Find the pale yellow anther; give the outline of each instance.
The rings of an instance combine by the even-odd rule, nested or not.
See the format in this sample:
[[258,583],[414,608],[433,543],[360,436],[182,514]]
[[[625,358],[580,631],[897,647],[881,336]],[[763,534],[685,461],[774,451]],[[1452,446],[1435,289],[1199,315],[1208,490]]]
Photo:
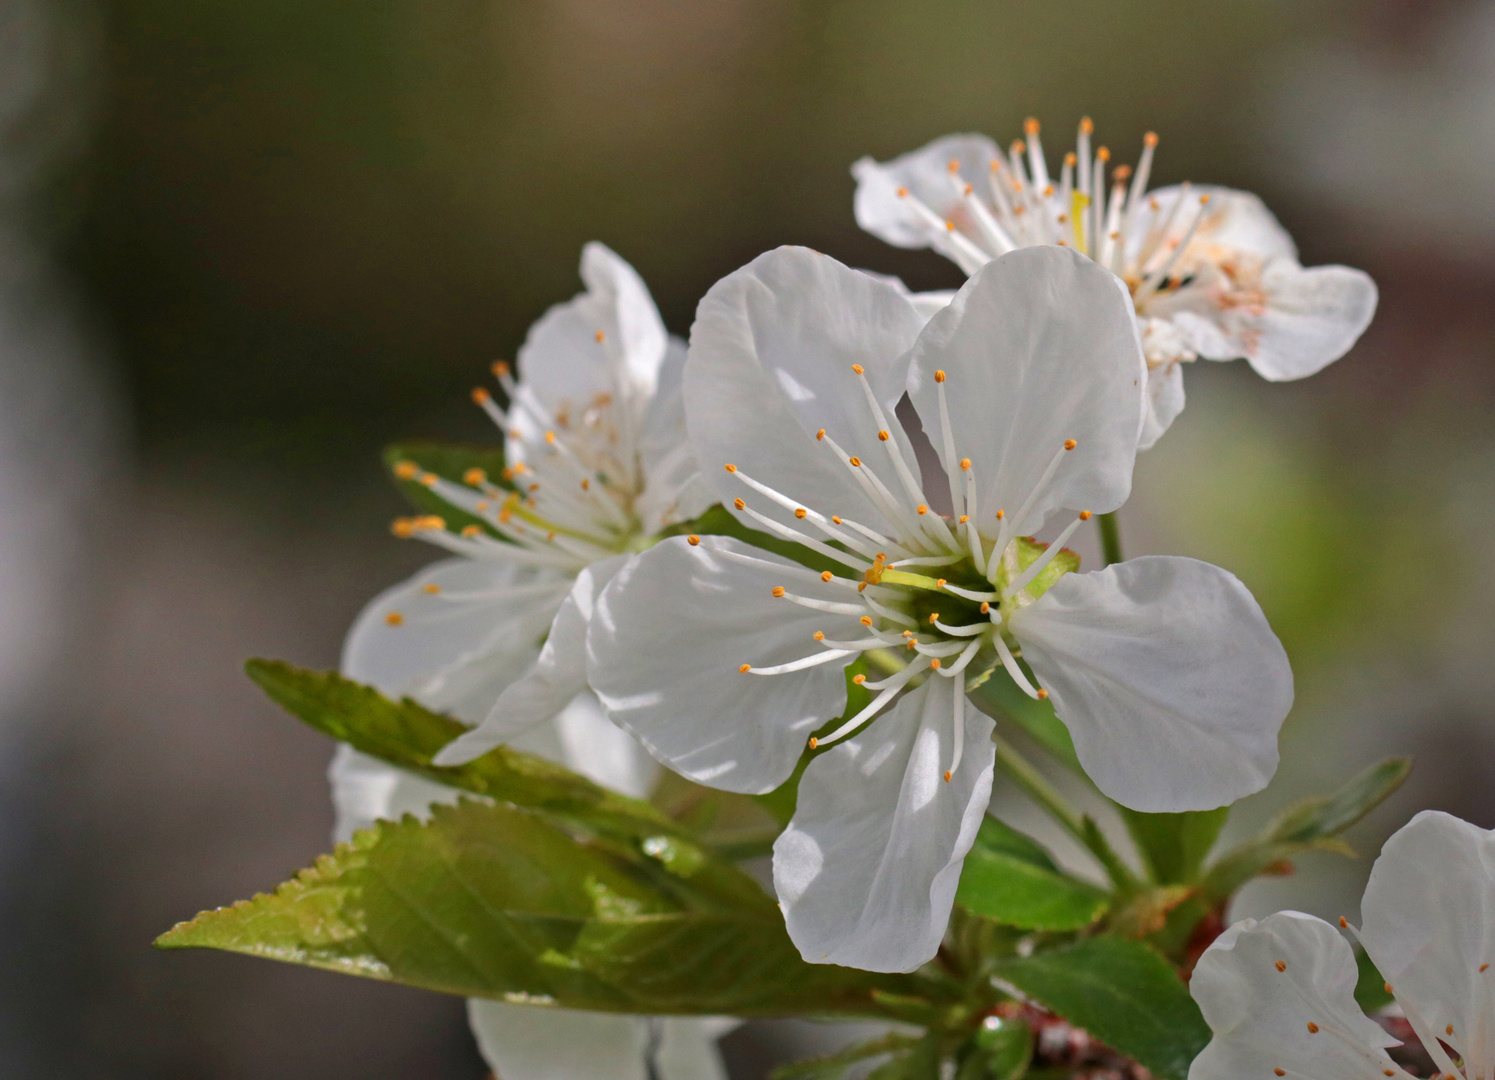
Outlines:
[[821,581],[829,583],[833,578],[833,573],[829,570],[821,572]]
[[395,611],[390,611],[385,617],[386,623],[391,626],[399,626],[403,624],[404,620],[402,613]]
[[468,485],[475,487],[480,486],[487,481],[487,476],[484,470],[474,467],[465,471],[463,475],[463,482]]
[[433,582],[422,585],[422,591],[427,594],[434,595],[441,593],[441,586]]
[[1064,442],[1063,447],[1066,451],[1069,451],[1075,449],[1077,445],[1077,441],[1073,439],[1069,439]]
[[701,540],[699,535],[692,534],[687,537],[687,543],[691,546],[697,546],[700,544]]
[[491,400],[491,395],[485,388],[479,387],[475,387],[471,392],[471,397],[474,403],[481,405]]
[[393,471],[397,478],[406,480],[413,479],[419,472],[419,467],[413,462],[407,460],[399,462],[395,465]]
[[774,586],[771,591],[771,595],[776,598],[782,598],[786,593],[786,589],[781,586]]

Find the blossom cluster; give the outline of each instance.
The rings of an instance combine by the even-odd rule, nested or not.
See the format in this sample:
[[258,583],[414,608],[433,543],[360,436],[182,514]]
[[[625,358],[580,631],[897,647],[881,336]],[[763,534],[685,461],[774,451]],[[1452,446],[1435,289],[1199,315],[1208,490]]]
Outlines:
[[[500,429],[504,468],[447,478],[405,459],[394,470],[449,509],[396,522],[395,531],[450,553],[369,603],[346,639],[345,676],[453,716],[469,728],[436,755],[435,766],[461,766],[505,745],[550,758],[613,790],[646,797],[666,771],[702,787],[754,796],[792,789],[794,814],[772,845],[771,883],[788,935],[808,963],[912,973],[941,951],[960,879],[992,798],[998,743],[981,688],[995,679],[1054,710],[1094,788],[1127,811],[1171,815],[1220,808],[1265,787],[1278,765],[1277,733],[1294,700],[1290,662],[1249,590],[1226,570],[1193,559],[1153,555],[1082,570],[1067,542],[1127,501],[1135,462],[1181,413],[1186,363],[1242,358],[1269,381],[1307,377],[1347,352],[1373,316],[1377,291],[1365,273],[1339,266],[1303,268],[1291,240],[1255,195],[1207,185],[1148,189],[1157,138],[1148,134],[1135,167],[1113,167],[1087,119],[1054,178],[1034,121],[1006,153],[983,136],[949,136],[889,162],[856,162],[855,220],[891,245],[933,249],[969,275],[957,292],[913,294],[899,282],[799,246],[773,249],[717,282],[701,300],[687,342],[669,335],[640,275],[601,243],[582,251],[582,294],[549,310],[474,399]],[[1421,816],[1387,846],[1367,892],[1362,940],[1440,1071],[1489,1080],[1495,1056],[1494,859],[1491,836],[1450,818]],[[1192,986],[1216,1039],[1192,1066],[1195,1079],[1397,1075],[1384,1030],[1354,1009],[1355,958],[1334,927],[1290,912],[1231,928],[1199,958]],[[666,1080],[723,1075],[713,1040],[731,1021],[567,1013],[474,999],[470,1015],[485,1055],[504,1078],[643,1076],[641,1061]],[[341,840],[374,822],[457,802],[461,791],[342,745],[330,769]]]

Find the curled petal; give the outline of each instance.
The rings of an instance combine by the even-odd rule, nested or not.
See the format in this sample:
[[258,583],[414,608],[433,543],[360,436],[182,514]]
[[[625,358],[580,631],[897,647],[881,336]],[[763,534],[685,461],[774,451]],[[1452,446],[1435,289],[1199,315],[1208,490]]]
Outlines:
[[923,248],[935,246],[929,224],[898,191],[903,188],[938,215],[968,233],[976,231],[950,172],[950,162],[956,162],[959,182],[972,185],[979,198],[988,198],[992,162],[1003,157],[991,139],[978,135],[953,135],[937,139],[921,148],[884,163],[865,156],[851,167],[857,185],[853,209],[858,226],[889,243],[905,248]]
[[945,932],[964,857],[970,849],[990,797],[994,760],[991,720],[964,701],[964,752],[948,783],[942,777],[951,764],[955,695],[964,693],[957,680],[934,677],[909,693],[866,731],[814,758],[801,780],[795,817],[774,846],[774,881],[790,934],[805,960],[879,971],[912,971],[933,957]]
[[1149,449],[1168,429],[1184,408],[1185,400],[1182,365],[1178,360],[1149,368],[1147,380],[1147,399],[1143,428],[1138,447],[1139,451]]
[[1291,670],[1285,653],[1251,594],[1234,576],[1210,564],[1178,557],[1144,557],[1092,572],[1065,575],[1037,601],[1013,615],[1011,626],[1028,661],[1072,735],[1082,766],[1103,792],[1126,807],[1147,812],[1182,812],[1220,807],[1263,788],[1278,763],[1277,733],[1293,701]]
[[807,569],[728,538],[705,535],[693,546],[683,537],[666,539],[623,566],[601,595],[587,633],[588,680],[608,715],[642,742],[659,761],[694,781],[726,790],[754,793],[769,792],[789,777],[812,731],[843,712],[847,697],[844,670],[855,655],[784,674],[760,676],[739,671],[741,665],[774,666],[817,654],[816,630],[835,641],[860,636],[857,618],[809,609],[773,595],[775,586],[812,599],[845,601],[852,594]]
[[1387,841],[1371,872],[1362,903],[1361,941],[1411,1018],[1426,1025],[1419,1033],[1425,1041],[1435,1035],[1471,1064],[1469,1076],[1489,1076],[1495,1065],[1495,834],[1442,812],[1422,811]]

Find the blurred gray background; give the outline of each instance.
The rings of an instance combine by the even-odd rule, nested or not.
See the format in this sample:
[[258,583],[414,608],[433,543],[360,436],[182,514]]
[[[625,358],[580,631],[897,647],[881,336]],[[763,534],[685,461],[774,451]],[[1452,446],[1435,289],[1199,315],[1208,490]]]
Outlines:
[[[1351,355],[1311,381],[1268,387],[1242,365],[1194,365],[1185,414],[1143,463],[1123,522],[1128,551],[1192,554],[1230,567],[1255,591],[1291,653],[1300,688],[1277,781],[1237,813],[1235,831],[1391,752],[1416,755],[1414,779],[1350,837],[1367,856],[1417,809],[1433,805],[1495,827],[1495,423],[1495,5],[1458,0],[890,2],[886,0],[257,0],[0,0],[0,1075],[34,1078],[481,1078],[458,1001],[241,958],[152,952],[148,942],[178,919],[271,886],[328,847],[327,743],[262,701],[239,671],[250,654],[331,667],[344,629],[365,598],[431,557],[386,533],[400,507],[377,462],[380,446],[399,436],[490,437],[465,392],[549,304],[574,294],[580,244],[600,238],[638,266],[677,333],[710,283],[771,245],[800,242],[928,289],[959,281],[938,256],[890,250],[854,229],[848,164],[863,153],[886,158],[956,129],[1011,139],[1034,113],[1056,155],[1083,113],[1123,161],[1150,128],[1162,135],[1156,179],[1221,182],[1258,191],[1298,239],[1305,263],[1344,262],[1370,270],[1382,287],[1379,317]],[[1241,914],[1288,906],[1352,918],[1368,864],[1323,857],[1242,895]],[[725,1041],[735,1077],[757,1077],[805,1031],[759,1024]]]

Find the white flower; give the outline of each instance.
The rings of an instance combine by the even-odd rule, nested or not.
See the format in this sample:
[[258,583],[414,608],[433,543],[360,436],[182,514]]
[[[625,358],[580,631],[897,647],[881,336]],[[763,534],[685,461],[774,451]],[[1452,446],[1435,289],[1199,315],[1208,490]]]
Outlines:
[[[1128,493],[1143,405],[1144,363],[1126,293],[1114,277],[1072,252],[1050,246],[1015,252],[984,266],[928,325],[897,288],[803,248],[772,251],[716,284],[699,306],[685,374],[686,417],[696,453],[743,524],[797,541],[840,569],[819,573],[726,537],[668,538],[625,565],[601,594],[587,634],[588,678],[606,711],[671,768],[698,782],[728,790],[764,793],[788,779],[811,734],[847,707],[846,667],[865,657],[869,674],[854,678],[873,700],[823,740],[800,785],[797,815],[775,846],[775,883],[791,935],[806,958],[877,970],[911,970],[934,955],[944,930],[961,866],[987,804],[993,773],[992,721],[967,702],[964,688],[1001,668],[1032,697],[1049,697],[1073,734],[1082,763],[1106,795],[1141,811],[1178,811],[1220,806],[1263,786],[1276,766],[1276,732],[1291,702],[1291,674],[1281,648],[1245,587],[1224,571],[1189,559],[1143,558],[1094,573],[1060,575],[1062,545],[1082,518],[1120,506]],[[933,513],[893,408],[906,389],[943,464],[954,517]],[[1085,508],[1046,549],[1025,539],[1062,507]],[[1045,689],[1037,689],[1015,659],[1021,653]]]
[[1278,382],[1310,376],[1347,352],[1368,324],[1376,308],[1377,288],[1364,272],[1340,266],[1302,268],[1291,238],[1255,195],[1225,188],[1184,185],[1147,192],[1157,137],[1149,132],[1135,173],[1126,165],[1110,170],[1106,147],[1091,152],[1092,125],[1087,117],[1080,125],[1077,151],[1067,155],[1056,184],[1049,174],[1035,119],[1005,157],[991,140],[978,135],[950,135],[884,164],[865,157],[854,164],[856,218],[860,226],[889,243],[906,248],[928,247],[953,260],[969,275],[1005,252],[1032,245],[1067,245],[1106,266],[1127,282],[1141,324],[1151,386],[1141,449],[1151,446],[1184,407],[1180,362],[1245,358],[1262,377]]
[[[454,506],[487,522],[504,540],[493,539],[475,528],[453,534],[438,517],[398,521],[396,534],[418,537],[456,552],[375,598],[358,617],[345,643],[341,672],[392,697],[405,696],[479,727],[442,750],[444,764],[472,760],[501,742],[558,761],[606,786],[637,796],[649,793],[659,768],[631,737],[608,720],[585,685],[583,637],[593,597],[627,555],[669,524],[698,515],[712,500],[687,449],[680,392],[684,344],[668,336],[645,286],[631,266],[595,242],[584,249],[580,271],[588,291],[553,308],[532,327],[518,358],[522,378],[515,382],[505,364],[495,367],[511,402],[506,413],[482,390],[473,395],[506,434],[509,492],[474,473],[464,487],[401,465],[402,475],[419,479]],[[583,1013],[473,1000],[468,1009],[483,1054],[497,1073],[511,1080],[551,1080],[582,1075],[621,1080],[716,1080],[725,1076],[714,1045],[724,1021]],[[334,839],[408,813],[425,818],[432,803],[454,803],[464,795],[341,745],[329,770],[337,816]]]
[[[1491,1080],[1495,1075],[1495,834],[1443,813],[1424,810],[1388,840],[1374,866],[1362,902],[1362,926],[1356,935],[1440,1073],[1454,1080]],[[1358,970],[1350,944],[1327,922],[1298,912],[1280,912],[1260,921],[1246,920],[1229,928],[1199,959],[1190,988],[1215,1036],[1190,1068],[1190,1080],[1352,1080],[1409,1076],[1385,1052],[1400,1043],[1361,1012],[1354,999]]]

